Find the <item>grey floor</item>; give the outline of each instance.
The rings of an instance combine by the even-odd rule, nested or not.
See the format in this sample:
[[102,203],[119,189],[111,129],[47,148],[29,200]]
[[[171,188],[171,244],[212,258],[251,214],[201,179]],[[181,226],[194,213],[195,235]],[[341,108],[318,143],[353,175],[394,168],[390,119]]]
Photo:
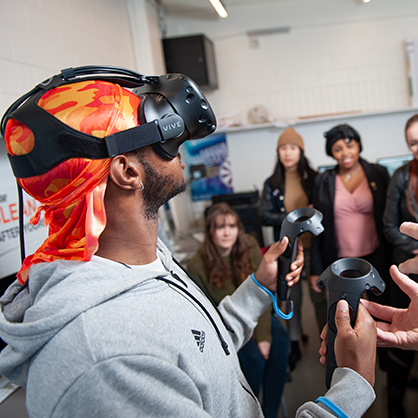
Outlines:
[[[324,380],[324,367],[318,362],[319,334],[315,320],[313,306],[309,299],[308,286],[304,281],[303,285],[304,295],[302,310],[303,314],[303,331],[309,338],[307,343],[301,346],[303,355],[295,370],[291,373],[291,381],[286,383],[284,398],[286,403],[287,417],[294,417],[298,407],[306,401],[313,400],[324,394],[326,390]],[[25,388],[20,388],[0,404],[0,418],[28,418],[25,406]],[[377,368],[375,388],[377,399],[365,415],[366,418],[386,418],[386,375]],[[179,260],[185,264],[190,255],[196,251],[199,243],[196,237],[186,236],[180,238],[174,247],[174,253],[177,254]],[[418,409],[418,389],[407,389],[405,404],[408,418],[416,417]],[[418,376],[418,354],[414,366],[414,373]],[[280,410],[278,418],[284,418],[283,409]]]

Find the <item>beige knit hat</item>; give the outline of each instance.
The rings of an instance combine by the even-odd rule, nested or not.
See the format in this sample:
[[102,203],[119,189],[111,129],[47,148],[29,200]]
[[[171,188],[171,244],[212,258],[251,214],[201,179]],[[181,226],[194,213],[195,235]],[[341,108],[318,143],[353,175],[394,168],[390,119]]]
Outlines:
[[293,144],[297,145],[302,149],[300,150],[304,151],[304,143],[303,139],[293,128],[289,127],[279,136],[279,138],[277,146],[277,151],[281,145],[288,144]]

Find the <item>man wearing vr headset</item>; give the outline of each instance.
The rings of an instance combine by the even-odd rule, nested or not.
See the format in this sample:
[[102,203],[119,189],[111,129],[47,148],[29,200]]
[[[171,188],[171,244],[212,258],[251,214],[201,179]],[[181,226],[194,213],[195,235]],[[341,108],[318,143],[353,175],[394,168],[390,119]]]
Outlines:
[[[107,417],[164,416],[262,417],[261,409],[240,369],[236,352],[250,337],[259,317],[271,303],[270,298],[249,277],[234,294],[215,307],[175,260],[157,237],[157,212],[159,207],[187,187],[177,147],[185,140],[202,137],[214,131],[215,121],[212,111],[197,86],[183,76],[161,76],[146,81],[137,74],[122,77],[116,69],[110,78],[100,76],[101,72],[88,70],[93,77],[77,77],[74,71],[57,76],[40,85],[10,108],[2,120],[2,131],[13,170],[21,187],[42,204],[30,222],[37,223],[42,210],[49,228],[49,236],[35,253],[25,258],[17,280],[1,299],[0,337],[9,344],[0,354],[0,373],[19,385],[26,386],[26,405],[30,417]],[[268,251],[255,275],[258,281],[273,292],[276,287],[278,258],[289,243],[286,237]],[[362,387],[367,394],[357,410],[364,411],[372,401],[373,391],[363,378],[349,370],[350,385]],[[302,248],[287,277],[290,285],[298,280],[303,263]],[[310,416],[310,408],[319,416],[334,416],[319,403],[300,408],[300,416]],[[189,103],[198,104],[195,108],[187,108]],[[336,394],[342,382],[336,381]]]

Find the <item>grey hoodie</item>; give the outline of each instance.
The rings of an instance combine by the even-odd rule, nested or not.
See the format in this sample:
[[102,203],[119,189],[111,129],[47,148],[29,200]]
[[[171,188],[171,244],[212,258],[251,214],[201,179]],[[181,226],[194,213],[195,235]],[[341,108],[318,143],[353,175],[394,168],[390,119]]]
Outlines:
[[[233,295],[224,299],[217,310],[180,267],[174,262],[165,246],[159,240],[157,251],[157,261],[145,266],[131,267],[95,256],[91,262],[58,261],[33,265],[30,271],[29,291],[19,285],[12,286],[1,300],[0,337],[10,344],[0,353],[0,373],[17,384],[26,386],[26,405],[30,418],[61,417],[81,418],[90,417],[262,417],[261,409],[240,369],[236,352],[250,337],[259,317],[270,304],[268,296],[255,285],[251,279],[247,279]],[[300,412],[301,416],[333,416],[319,404],[308,404]],[[367,393],[374,391],[362,382],[360,376],[351,372]],[[361,398],[358,402],[365,411],[371,402],[370,395],[364,403]]]

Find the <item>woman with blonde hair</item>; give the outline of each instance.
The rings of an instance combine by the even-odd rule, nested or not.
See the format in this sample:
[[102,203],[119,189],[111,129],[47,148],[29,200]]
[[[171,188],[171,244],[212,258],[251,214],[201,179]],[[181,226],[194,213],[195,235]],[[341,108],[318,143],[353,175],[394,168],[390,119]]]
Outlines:
[[[418,241],[400,232],[399,228],[404,221],[417,222],[418,216],[418,113],[407,120],[405,128],[405,136],[407,144],[413,155],[412,160],[396,170],[391,179],[388,190],[386,207],[383,218],[384,232],[387,239],[393,246],[393,263],[398,265],[418,255]],[[390,417],[401,418],[405,416],[403,402],[405,391],[407,385],[417,385],[417,379],[410,374],[414,358],[414,351],[410,351],[391,347],[388,365],[388,404]],[[407,308],[410,301],[409,297],[394,284],[390,283],[390,298],[389,305],[398,308]],[[418,282],[418,275],[410,273],[409,277]]]

